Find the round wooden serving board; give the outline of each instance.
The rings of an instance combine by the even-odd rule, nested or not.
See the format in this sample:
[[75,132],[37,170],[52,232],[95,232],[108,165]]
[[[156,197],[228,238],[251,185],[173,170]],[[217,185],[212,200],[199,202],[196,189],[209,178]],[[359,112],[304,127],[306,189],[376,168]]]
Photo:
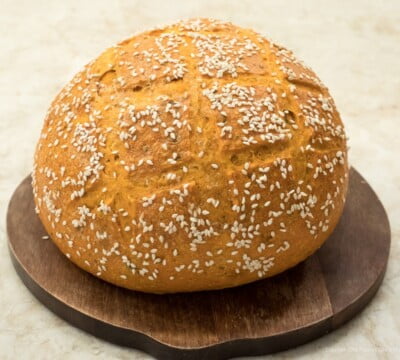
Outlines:
[[41,238],[47,234],[35,212],[30,177],[26,178],[15,191],[9,206],[7,221],[10,253],[16,270],[26,286],[49,309],[72,324],[99,337],[115,343],[140,349],[160,359],[224,359],[237,356],[258,355],[279,351],[307,342],[336,328],[357,314],[373,297],[383,279],[389,254],[390,240],[390,228],[384,208],[371,188],[355,170],[351,168],[349,190],[344,212],[336,229],[320,250],[301,264],[275,277],[232,289],[194,293],[166,295],[154,295],[126,290],[104,282],[81,270],[69,261],[50,240]]

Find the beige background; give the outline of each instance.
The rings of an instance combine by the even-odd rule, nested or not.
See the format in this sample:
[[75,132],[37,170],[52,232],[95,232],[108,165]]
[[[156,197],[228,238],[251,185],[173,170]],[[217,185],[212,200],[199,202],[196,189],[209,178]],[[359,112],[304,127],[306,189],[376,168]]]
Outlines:
[[389,214],[392,230],[392,246],[388,271],[382,287],[374,300],[360,316],[330,335],[296,349],[276,355],[270,358],[323,359],[341,358],[362,359],[400,359],[400,165],[399,112],[400,94],[400,1],[269,1],[231,0],[175,1],[171,0],[111,1],[32,1],[0,0],[0,170],[0,359],[150,359],[147,355],[103,342],[74,328],[55,316],[38,303],[24,287],[14,272],[8,256],[5,231],[6,206],[14,188],[30,172],[33,151],[47,107],[58,90],[83,65],[105,48],[139,30],[185,17],[206,16],[232,21],[240,25],[253,28],[291,49],[316,71],[330,89],[344,120],[350,140],[350,160],[376,190]]

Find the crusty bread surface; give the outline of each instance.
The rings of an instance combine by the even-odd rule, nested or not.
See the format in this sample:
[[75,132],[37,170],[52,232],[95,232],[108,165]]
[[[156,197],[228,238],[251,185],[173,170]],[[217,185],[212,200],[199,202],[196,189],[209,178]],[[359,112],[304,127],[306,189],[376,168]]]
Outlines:
[[191,19],[136,35],[108,49],[76,75],[60,92],[49,108],[35,155],[33,174],[33,189],[37,212],[51,238],[62,252],[79,267],[102,279],[125,288],[154,293],[184,292],[227,288],[272,276],[294,266],[316,251],[332,232],[342,213],[348,182],[346,137],[340,116],[328,91],[312,70],[296,59],[290,51],[275,44],[253,31],[215,20]]

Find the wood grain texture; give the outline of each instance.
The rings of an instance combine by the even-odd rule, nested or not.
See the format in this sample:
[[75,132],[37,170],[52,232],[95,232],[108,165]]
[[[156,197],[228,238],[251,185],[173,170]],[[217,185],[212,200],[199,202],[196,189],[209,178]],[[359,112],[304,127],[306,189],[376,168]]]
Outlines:
[[385,211],[374,192],[353,168],[350,173],[349,193],[341,220],[332,235],[318,252],[299,265],[277,276],[240,287],[218,291],[165,295],[154,295],[131,291],[108,284],[79,269],[66,258],[51,241],[41,238],[46,234],[39,219],[35,213],[30,178],[26,178],[17,189],[10,202],[7,220],[10,253],[15,267],[22,280],[35,296],[51,310],[74,325],[99,337],[115,343],[140,349],[158,358],[195,359],[222,359],[238,356],[263,354],[278,351],[304,343],[335,329],[359,312],[375,294],[384,276],[390,247],[390,228]]

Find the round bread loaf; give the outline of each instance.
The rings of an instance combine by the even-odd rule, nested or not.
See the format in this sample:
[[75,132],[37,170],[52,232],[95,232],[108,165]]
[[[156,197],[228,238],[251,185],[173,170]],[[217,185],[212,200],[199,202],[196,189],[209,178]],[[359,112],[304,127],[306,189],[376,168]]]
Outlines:
[[272,276],[296,265],[317,250],[332,232],[342,212],[347,189],[348,177],[346,138],[342,122],[327,89],[310,69],[296,59],[291,52],[275,44],[253,31],[222,22],[206,19],[192,19],[136,35],[107,50],[75,76],[56,97],[47,114],[36,152],[33,174],[33,190],[39,216],[51,238],[63,253],[79,267],[106,281],[126,288],[155,293],[183,292],[227,288]]

